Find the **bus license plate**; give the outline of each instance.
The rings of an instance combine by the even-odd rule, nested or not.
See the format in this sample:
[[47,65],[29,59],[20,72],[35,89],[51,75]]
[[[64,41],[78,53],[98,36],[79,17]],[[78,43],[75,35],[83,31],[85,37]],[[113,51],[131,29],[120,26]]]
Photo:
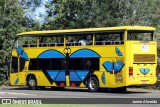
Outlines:
[[147,80],[142,80],[142,82],[141,80],[142,84],[147,84],[148,83]]

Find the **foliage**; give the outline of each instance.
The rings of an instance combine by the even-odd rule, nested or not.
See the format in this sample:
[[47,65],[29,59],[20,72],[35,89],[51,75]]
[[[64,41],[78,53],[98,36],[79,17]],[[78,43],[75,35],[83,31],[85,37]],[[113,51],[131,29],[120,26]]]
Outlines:
[[[8,71],[7,70],[7,64],[9,60],[11,51],[13,45],[14,39],[17,33],[25,31],[34,30],[39,29],[39,25],[40,26],[38,21],[34,21],[28,18],[27,17],[25,12],[25,7],[26,6],[22,5],[22,1],[25,1],[23,0],[0,0],[0,34],[0,70]],[[1,71],[0,73],[1,75]]]
[[49,1],[47,5],[46,3],[47,13],[46,22],[44,26],[45,29],[61,29],[76,28],[97,27],[101,27],[125,25],[140,25],[145,26],[147,25],[156,27],[160,22],[160,11],[158,11],[160,7],[159,8],[160,3],[159,0],[50,0],[50,3]]
[[0,82],[0,87],[2,85],[6,86],[10,86],[10,80],[8,78],[6,81],[6,75],[2,74],[0,74],[0,79],[1,77]]
[[20,5],[18,0],[1,0],[0,3],[0,21],[1,19],[0,24],[0,60],[1,58],[0,63],[0,69],[4,69],[4,65],[6,65],[8,58],[7,58],[9,55],[11,50],[15,35],[19,32],[22,31],[26,30],[25,29],[22,25],[22,24],[24,20],[24,12],[22,6]]
[[33,21],[33,15],[37,8],[42,4],[42,0],[20,0],[20,3],[23,8],[24,11],[27,18]]

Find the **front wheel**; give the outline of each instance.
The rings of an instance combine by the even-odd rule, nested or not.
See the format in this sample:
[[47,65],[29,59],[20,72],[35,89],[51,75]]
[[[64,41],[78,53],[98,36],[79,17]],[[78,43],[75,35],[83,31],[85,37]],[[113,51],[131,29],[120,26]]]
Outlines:
[[32,78],[29,78],[27,83],[28,85],[28,89],[33,90],[37,90],[38,89],[37,84],[37,82],[35,78],[34,77],[30,77]]
[[99,85],[98,80],[94,77],[92,77],[88,79],[88,88],[90,92],[97,92],[99,89]]

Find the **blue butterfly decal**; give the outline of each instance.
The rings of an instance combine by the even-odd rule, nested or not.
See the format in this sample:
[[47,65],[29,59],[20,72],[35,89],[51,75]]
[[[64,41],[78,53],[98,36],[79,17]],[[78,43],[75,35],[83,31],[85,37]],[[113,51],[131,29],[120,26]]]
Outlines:
[[117,55],[119,56],[123,56],[122,52],[116,47],[115,50]]
[[149,73],[150,69],[148,68],[141,68],[139,69],[141,73],[145,75]]
[[115,74],[116,73],[120,72],[124,65],[125,64],[121,61],[114,62],[106,61],[107,62],[103,63],[103,65],[107,71],[108,72],[112,73],[114,69]]
[[105,73],[103,73],[101,77],[103,84],[106,84]]

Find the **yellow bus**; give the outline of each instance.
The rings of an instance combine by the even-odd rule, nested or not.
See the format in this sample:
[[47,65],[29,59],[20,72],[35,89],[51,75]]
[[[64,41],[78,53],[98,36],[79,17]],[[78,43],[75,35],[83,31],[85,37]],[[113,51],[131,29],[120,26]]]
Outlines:
[[101,89],[117,89],[120,91],[125,91],[126,87],[135,86],[141,86],[152,85],[156,83],[157,79],[156,69],[157,63],[157,44],[155,40],[154,35],[155,28],[151,27],[143,26],[122,26],[118,27],[91,28],[79,29],[57,30],[39,31],[25,32],[17,34],[11,54],[10,73],[10,81],[11,85],[16,86],[28,86],[29,89],[35,89],[47,87],[52,87],[53,89],[57,87],[63,88],[66,87],[87,87],[91,92],[95,92]]

